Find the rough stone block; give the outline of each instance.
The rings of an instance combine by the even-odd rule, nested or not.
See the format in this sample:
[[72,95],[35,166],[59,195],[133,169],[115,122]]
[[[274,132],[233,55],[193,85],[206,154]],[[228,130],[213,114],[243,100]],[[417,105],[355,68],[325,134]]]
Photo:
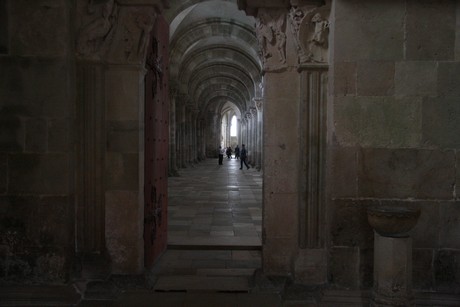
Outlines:
[[26,121],[25,147],[25,152],[33,152],[37,153],[42,152],[47,152],[47,121],[42,118],[33,118]]
[[402,198],[431,199],[452,199],[453,195],[453,188],[455,180],[455,155],[453,151],[420,150],[412,149],[364,149],[359,153],[358,162],[359,175],[358,184],[359,197]]
[[295,193],[298,189],[298,177],[293,175],[298,173],[299,166],[298,149],[280,142],[279,146],[264,146],[265,153],[263,158],[264,168],[264,182],[267,193]]
[[374,257],[374,249],[372,248],[366,248],[364,249],[360,248],[359,270],[360,274],[360,285],[361,289],[368,289],[372,288],[373,284]]
[[458,98],[460,95],[460,78],[457,77],[460,73],[460,62],[440,62],[438,68],[438,90],[439,96],[443,97],[447,97]]
[[460,6],[458,5],[457,4],[456,13],[456,23],[455,42],[455,61],[460,61],[460,30],[459,32],[460,26]]
[[302,284],[313,285],[323,285],[327,283],[327,251],[323,249],[301,249],[299,253],[295,262],[295,280]]
[[267,237],[286,236],[292,237],[297,236],[298,228],[298,209],[297,194],[291,193],[293,194],[270,194],[265,198],[269,201],[265,201],[264,212],[264,227],[266,230]]
[[[456,173],[456,181],[455,185],[456,187],[460,187],[460,168],[458,167],[457,166]],[[458,152],[456,152],[456,158],[457,164],[455,165],[460,165],[460,153]],[[460,190],[459,192],[456,188],[456,194],[455,196],[457,200],[460,199]]]
[[333,203],[331,227],[331,238],[333,246],[344,246],[353,247],[358,246],[362,248],[373,248],[373,229],[369,224],[367,218],[367,207],[373,204],[373,201],[345,200],[335,200]]
[[455,13],[455,2],[447,0],[438,1],[424,0],[420,1],[416,0],[407,1],[406,32],[406,58],[409,60],[453,60],[454,56],[456,22]]
[[[404,41],[404,30],[405,6],[404,2],[393,0],[382,2],[372,2],[372,4],[365,5],[359,0],[351,1],[339,1],[334,5],[335,10],[332,14],[336,18],[330,23],[334,29],[330,31],[334,34],[334,44],[333,44],[335,60],[340,61],[373,60],[398,60],[403,59]],[[355,18],[350,18],[350,16],[355,16]]]
[[106,212],[105,223],[107,247],[108,251],[113,262],[113,273],[126,273],[141,272],[143,265],[143,252],[142,227],[134,228],[129,225],[137,225],[142,218],[143,214],[143,207],[139,202],[139,198],[138,191],[108,191],[106,194]]
[[69,127],[70,129],[70,123],[68,119],[54,119],[49,121],[48,126],[48,150],[51,152],[66,152],[70,150],[71,140],[74,138],[70,134]]
[[423,133],[423,143],[425,144],[442,148],[460,148],[460,136],[458,132],[460,128],[460,122],[457,120],[460,115],[460,105],[458,102],[458,98],[426,98],[423,103],[422,111],[423,115],[422,119],[423,125],[422,129]]
[[263,246],[262,255],[263,267],[265,275],[273,275],[284,276],[291,275],[292,264],[292,260],[297,250],[298,243],[297,238],[287,237],[268,238],[268,236]]
[[3,72],[0,76],[0,95],[4,107],[7,106],[21,116],[37,117],[68,118],[71,111],[71,104],[72,100],[69,96],[68,89],[68,84],[70,76],[68,63],[62,59],[49,59],[25,57],[0,57],[0,68]]
[[373,62],[369,61],[362,62],[358,62],[357,77],[357,95],[362,96],[390,96],[394,94],[395,82],[395,62],[379,61]]
[[395,68],[395,94],[401,96],[433,96],[437,94],[437,62],[431,61],[405,61],[403,62],[397,62]]
[[357,148],[331,147],[328,150],[327,176],[328,178],[330,195],[332,198],[351,197],[357,197],[357,184],[358,180],[357,171]]
[[413,285],[414,289],[423,290],[431,290],[433,287],[433,265],[432,267],[433,259],[433,249],[422,249],[414,248],[412,253],[413,267]]
[[406,147],[415,147],[420,144],[421,134],[421,102],[419,98],[401,100],[390,97],[336,97],[334,105],[335,135],[339,144],[345,146],[354,146],[359,145],[363,147],[389,147],[393,148]]
[[450,248],[460,250],[460,202],[456,201],[457,202],[449,202],[441,203],[439,207],[440,215],[440,221],[442,221],[439,228],[439,246],[446,248]]
[[335,286],[340,288],[353,289],[359,289],[359,253],[360,253],[358,248],[344,247],[335,247],[330,249],[329,270],[329,282]]
[[106,188],[110,190],[112,189],[119,190],[137,190],[139,187],[139,174],[140,170],[139,161],[139,154],[130,154],[108,153],[106,156]]
[[11,2],[10,28],[11,33],[16,33],[16,35],[12,35],[10,39],[11,49],[11,54],[28,55],[53,56],[61,56],[66,54],[69,49],[69,32],[70,24],[68,18],[68,9],[66,1],[51,1],[41,0],[32,2],[25,0],[19,0]]
[[435,286],[437,291],[456,293],[460,293],[460,251],[456,250],[442,249],[436,252],[434,262],[434,266]]
[[134,153],[139,152],[139,125],[138,121],[109,121],[107,125],[108,125],[108,131],[107,150],[113,152]]
[[69,171],[69,164],[68,155],[64,154],[17,154],[9,156],[9,188],[10,192],[48,194],[67,194],[69,190],[69,181],[71,174]]
[[357,66],[355,62],[335,62],[332,68],[333,70],[333,79],[334,85],[333,94],[337,96],[356,96],[357,78]]
[[21,107],[9,106],[0,107],[0,152],[22,152],[25,146],[24,142],[25,136],[25,127],[24,120],[20,117],[23,115],[23,111]]
[[7,171],[8,167],[8,156],[5,154],[0,154],[0,194],[4,194],[7,192],[8,180],[8,175]]
[[139,104],[140,83],[141,77],[140,72],[133,70],[127,70],[112,68],[106,72],[106,83],[107,109],[107,120],[132,120],[134,121],[139,120],[140,115]]
[[435,201],[431,202],[421,201],[402,201],[398,202],[390,202],[395,205],[400,205],[403,207],[417,207],[421,209],[421,213],[416,225],[414,227],[409,233],[413,240],[413,244],[415,248],[434,248],[438,246],[439,242],[439,233],[442,228],[443,230],[443,225],[440,219],[440,203]]

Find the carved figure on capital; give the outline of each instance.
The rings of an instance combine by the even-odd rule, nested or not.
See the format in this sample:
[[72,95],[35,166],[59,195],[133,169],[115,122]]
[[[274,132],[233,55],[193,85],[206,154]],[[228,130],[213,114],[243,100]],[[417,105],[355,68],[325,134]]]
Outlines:
[[77,38],[76,47],[77,55],[81,57],[93,59],[101,59],[106,53],[113,38],[114,31],[118,20],[118,7],[114,0],[97,1],[89,0],[86,10],[82,19],[90,19],[80,30]]
[[148,48],[149,34],[151,31],[155,18],[153,11],[145,10],[141,10],[137,8],[129,8],[123,18],[121,38],[123,53],[122,55],[118,55],[122,61],[134,62],[138,62],[143,58],[145,53]]
[[[256,20],[256,36],[258,40],[260,51],[260,56],[265,68],[269,70],[271,69],[273,65],[282,65],[286,64],[286,26],[285,22],[286,18],[286,14],[279,10],[272,10],[264,8],[260,8]],[[269,61],[273,56],[273,52],[278,53],[278,63],[273,63]]]
[[263,99],[261,98],[254,98],[255,104],[258,111],[261,112],[263,107]]
[[257,109],[255,107],[251,107],[250,110],[251,113],[254,118],[256,118],[257,114]]
[[290,27],[294,38],[294,43],[298,53],[298,59],[300,64],[307,63],[327,63],[328,46],[329,24],[328,17],[329,19],[330,10],[328,6],[318,8],[316,7],[292,7],[289,14]]

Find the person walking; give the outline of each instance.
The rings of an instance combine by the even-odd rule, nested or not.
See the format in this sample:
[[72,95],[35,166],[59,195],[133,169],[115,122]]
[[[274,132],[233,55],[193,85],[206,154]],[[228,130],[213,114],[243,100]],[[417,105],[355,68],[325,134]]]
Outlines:
[[234,150],[235,155],[235,159],[239,159],[240,153],[240,149],[237,144]]
[[248,171],[250,168],[247,163],[246,161],[247,157],[247,151],[244,144],[242,144],[242,147],[240,153],[240,166],[241,164],[240,170],[242,170],[243,166],[243,162],[246,167],[247,167]]
[[225,151],[225,149],[220,146],[219,145],[218,154],[218,163],[219,165],[223,165],[223,158]]

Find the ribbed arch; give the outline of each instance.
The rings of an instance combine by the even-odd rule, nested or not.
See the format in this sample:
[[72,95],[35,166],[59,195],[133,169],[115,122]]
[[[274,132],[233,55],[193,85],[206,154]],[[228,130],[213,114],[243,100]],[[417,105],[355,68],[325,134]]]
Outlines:
[[193,78],[189,80],[189,82],[186,87],[190,90],[196,88],[200,84],[212,78],[222,77],[235,79],[242,83],[246,88],[248,92],[252,95],[255,93],[255,83],[250,76],[245,71],[238,67],[226,64],[215,64],[213,65],[207,65],[203,67],[196,69]]
[[253,97],[244,84],[237,79],[233,78],[223,77],[214,77],[212,78],[206,79],[190,91],[191,97],[196,101],[203,91],[207,90],[210,87],[216,85],[225,85],[232,88],[236,91],[248,101]]
[[252,76],[260,75],[261,68],[254,61],[243,52],[235,48],[227,47],[226,48],[220,47],[216,47],[212,48],[203,48],[185,58],[180,68],[181,73],[179,80],[180,84],[188,84],[188,82],[191,77],[199,67],[205,64],[216,63],[224,64],[225,63],[230,63],[241,68],[241,70],[245,70]]
[[202,104],[207,102],[210,98],[214,97],[215,93],[219,93],[220,94],[224,92],[228,95],[233,99],[235,103],[241,106],[246,105],[245,101],[247,101],[244,96],[238,90],[231,86],[226,84],[214,84],[216,85],[211,85],[205,88],[200,94],[197,98],[199,108]]
[[230,39],[234,40],[233,45],[241,44],[253,57],[257,57],[258,46],[254,30],[246,25],[236,23],[231,20],[226,20],[219,18],[213,18],[203,21],[197,22],[182,32],[176,34],[171,42],[171,70],[174,70],[181,60],[186,55],[190,48],[192,46],[203,40],[207,40],[212,37],[225,37],[227,41]]
[[[164,16],[166,20],[170,23],[183,11],[192,6],[196,4],[205,2],[209,1],[213,1],[211,0],[169,0],[169,9],[165,11]],[[221,0],[219,1],[234,2],[234,0],[233,0]]]

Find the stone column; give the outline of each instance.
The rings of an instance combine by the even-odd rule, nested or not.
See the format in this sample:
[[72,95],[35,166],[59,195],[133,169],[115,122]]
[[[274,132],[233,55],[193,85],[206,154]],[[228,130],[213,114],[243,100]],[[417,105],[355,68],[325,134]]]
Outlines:
[[105,250],[105,235],[104,230],[105,226],[104,217],[105,213],[104,202],[104,185],[103,178],[105,159],[106,129],[105,120],[105,95],[104,72],[105,68],[102,63],[79,61],[77,65],[77,95],[78,99],[77,110],[78,134],[79,145],[78,150],[77,189],[77,207],[76,244],[77,252],[83,254],[103,254]]
[[180,164],[182,168],[186,168],[186,155],[187,153],[186,148],[187,144],[186,137],[186,108],[185,103],[183,100],[182,103],[180,107],[181,113],[180,124],[181,130],[180,128],[181,146],[180,144],[181,155],[180,160],[181,158],[181,164]]
[[177,154],[176,131],[177,133],[176,124],[177,126],[176,117],[176,109],[177,91],[171,89],[170,94],[170,108],[169,129],[169,133],[170,131],[169,138],[169,176],[178,176],[177,165]]
[[262,120],[263,116],[263,108],[262,98],[255,98],[255,103],[257,110],[258,114],[257,115],[257,145],[257,156],[258,154],[256,169],[260,171],[262,168],[262,158],[263,154],[262,150],[263,142],[262,140],[263,136],[263,124]]
[[[309,147],[313,152],[307,151],[299,140],[299,134],[304,142],[318,140],[323,129],[317,129],[311,136],[309,129],[315,128],[314,124],[322,122],[320,112],[298,114],[301,106],[324,101],[313,96],[303,100],[305,88],[322,82],[308,83],[299,72],[299,67],[305,63],[321,65],[327,61],[328,22],[327,20],[330,9],[326,6],[319,8],[321,1],[291,1],[291,9],[282,2],[268,1],[263,3],[253,0],[239,1],[240,7],[256,17],[256,33],[258,40],[264,69],[263,152],[264,177],[263,256],[263,269],[268,274],[294,275],[299,282],[310,284],[321,284],[327,282],[327,254],[324,244],[324,234],[321,230],[326,220],[320,211],[314,211],[323,208],[320,201],[312,202],[312,206],[306,208],[306,199],[318,199],[317,194],[321,187],[322,177],[314,177],[322,166],[315,146]],[[314,95],[320,95],[325,91],[325,87],[314,89]],[[305,190],[306,182],[312,179],[312,189]],[[313,237],[310,243],[304,243],[309,236]],[[323,139],[319,139],[321,148]]]
[[257,126],[258,120],[257,115],[257,110],[255,107],[251,107],[250,109],[252,117],[252,123],[251,144],[251,148],[253,148],[252,155],[252,166],[255,167],[258,163],[258,153],[257,140],[258,124]]

